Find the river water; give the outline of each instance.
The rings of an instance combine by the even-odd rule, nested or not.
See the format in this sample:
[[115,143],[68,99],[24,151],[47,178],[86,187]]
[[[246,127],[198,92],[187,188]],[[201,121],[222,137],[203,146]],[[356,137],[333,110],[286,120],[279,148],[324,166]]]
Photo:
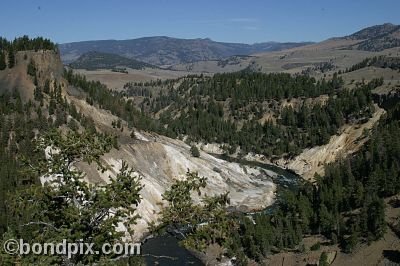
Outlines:
[[201,260],[196,257],[186,249],[179,245],[178,240],[173,236],[167,233],[163,235],[159,236],[149,239],[141,246],[141,252],[144,256],[145,261],[147,265],[151,266],[155,265],[170,266],[182,266],[187,265],[200,266],[204,265]]

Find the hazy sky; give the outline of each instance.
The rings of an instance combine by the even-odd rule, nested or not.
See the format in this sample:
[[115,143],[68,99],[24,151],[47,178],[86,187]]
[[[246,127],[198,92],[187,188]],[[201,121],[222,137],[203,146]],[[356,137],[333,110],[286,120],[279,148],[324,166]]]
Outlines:
[[349,34],[367,26],[389,22],[400,25],[400,0],[294,0],[290,1],[286,0],[271,1],[267,0],[196,0],[149,0],[145,1],[125,0],[111,0],[107,1],[97,0],[1,0],[0,35],[9,39],[26,34],[30,36],[42,36],[47,37],[58,43],[87,40],[106,39],[126,39],[158,35],[182,38],[209,38],[218,41],[250,43],[268,41],[319,41],[334,36],[341,36]]

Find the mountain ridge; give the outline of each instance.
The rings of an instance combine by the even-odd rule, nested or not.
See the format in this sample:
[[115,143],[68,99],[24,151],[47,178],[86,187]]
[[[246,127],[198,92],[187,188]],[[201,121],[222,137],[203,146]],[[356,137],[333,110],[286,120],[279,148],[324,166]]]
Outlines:
[[60,44],[59,46],[64,63],[70,63],[78,58],[82,54],[90,51],[94,51],[108,53],[113,53],[127,58],[134,59],[158,66],[209,60],[217,60],[229,57],[235,55],[247,55],[259,52],[276,51],[284,49],[297,47],[311,44],[311,42],[304,42],[300,43],[290,42],[283,43],[275,42],[270,42],[250,44],[221,42],[214,41],[208,38],[182,39],[164,36],[156,36],[152,37],[144,37],[135,39],[121,40],[102,40],[86,41]]
[[[241,55],[249,55],[283,50],[317,44],[313,42],[277,42],[271,41],[251,44],[222,42],[214,41],[209,38],[202,38],[186,39],[164,36],[152,36],[133,39],[119,40],[97,40],[65,43],[59,45],[62,59],[65,64],[70,63],[79,58],[82,54],[93,51],[116,54],[120,56],[158,66],[167,66],[205,61],[226,59],[232,56]],[[364,28],[349,35],[331,38],[318,43],[322,43],[331,40],[343,40],[354,41],[342,49],[370,51],[381,51],[390,48],[400,46],[400,26],[388,23]]]

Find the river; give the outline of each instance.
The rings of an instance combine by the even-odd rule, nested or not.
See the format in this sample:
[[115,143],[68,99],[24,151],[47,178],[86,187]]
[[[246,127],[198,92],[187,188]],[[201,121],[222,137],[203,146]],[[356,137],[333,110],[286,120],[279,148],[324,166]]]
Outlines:
[[149,239],[142,245],[141,250],[142,254],[144,254],[144,258],[147,265],[151,266],[156,265],[167,266],[172,265],[181,266],[187,265],[200,266],[204,265],[200,259],[199,259],[186,249],[179,245],[178,239],[168,233],[164,233],[166,234]]

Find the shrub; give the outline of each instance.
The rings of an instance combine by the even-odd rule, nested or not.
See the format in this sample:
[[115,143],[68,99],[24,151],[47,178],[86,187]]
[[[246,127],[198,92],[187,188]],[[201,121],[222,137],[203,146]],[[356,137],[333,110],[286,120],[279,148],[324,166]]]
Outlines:
[[319,242],[315,244],[310,247],[310,250],[313,251],[319,250],[321,245],[320,242]]
[[190,150],[192,156],[195,157],[200,157],[200,153],[199,149],[195,146],[193,145]]

